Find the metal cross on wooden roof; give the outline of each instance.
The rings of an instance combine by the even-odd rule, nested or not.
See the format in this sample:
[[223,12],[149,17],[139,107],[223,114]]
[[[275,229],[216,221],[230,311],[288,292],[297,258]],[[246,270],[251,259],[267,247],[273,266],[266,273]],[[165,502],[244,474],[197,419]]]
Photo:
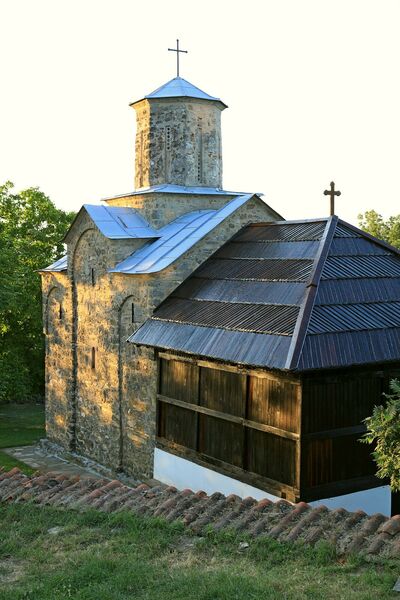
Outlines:
[[181,50],[179,47],[179,39],[177,39],[176,42],[177,42],[177,46],[176,49],[168,48],[168,51],[173,51],[177,53],[176,55],[177,59],[177,77],[179,77],[179,54],[182,53],[187,53],[189,52],[185,50]]
[[335,196],[340,196],[341,192],[335,190],[335,183],[332,181],[330,184],[330,190],[326,190],[324,191],[324,195],[329,195],[330,197],[330,214],[332,217],[335,213]]

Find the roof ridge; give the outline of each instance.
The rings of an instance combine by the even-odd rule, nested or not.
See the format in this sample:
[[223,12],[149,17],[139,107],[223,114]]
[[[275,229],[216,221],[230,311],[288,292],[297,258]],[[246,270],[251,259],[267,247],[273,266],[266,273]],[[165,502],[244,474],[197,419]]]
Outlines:
[[339,220],[337,216],[332,216],[327,219],[325,230],[320,242],[318,252],[314,260],[314,264],[306,290],[306,295],[299,312],[287,358],[285,368],[289,370],[293,370],[297,367],[305,340],[322,272],[334,235]]

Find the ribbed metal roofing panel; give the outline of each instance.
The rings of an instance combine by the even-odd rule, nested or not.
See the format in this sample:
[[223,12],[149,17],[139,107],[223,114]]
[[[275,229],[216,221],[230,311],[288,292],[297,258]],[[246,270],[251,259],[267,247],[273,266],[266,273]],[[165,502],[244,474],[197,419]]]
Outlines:
[[233,330],[284,335],[292,335],[300,307],[292,306],[266,305],[256,305],[245,303],[214,302],[182,299],[171,297],[166,300],[157,310],[155,315],[157,319],[211,327],[216,327]]
[[363,279],[324,280],[320,282],[316,301],[316,305],[331,304],[341,304],[356,303],[396,301],[400,298],[400,278],[387,279],[367,278]]
[[306,337],[303,349],[298,366],[299,371],[305,370],[348,367],[357,365],[379,363],[391,361],[400,362],[400,328],[385,329],[382,336],[382,330],[373,330],[311,335]]
[[339,222],[336,228],[335,233],[335,238],[341,238],[358,237],[358,238],[363,234],[359,234],[353,230],[349,228],[344,224]]
[[208,278],[269,281],[307,281],[310,275],[313,261],[309,260],[289,260],[271,259],[259,260],[253,259],[210,259],[197,271],[196,275],[204,278]]
[[159,237],[159,233],[151,227],[143,217],[134,208],[93,205],[84,204],[83,207],[104,236],[110,239],[119,239],[136,238],[143,239]]
[[222,222],[252,198],[251,194],[232,199],[224,206],[217,210],[209,210],[193,211],[178,218],[158,231],[158,239],[138,250],[126,259],[109,271],[130,274],[139,274],[159,272],[170,265]]
[[274,304],[293,305],[300,306],[305,294],[306,284],[303,282],[266,282],[227,280],[218,280],[204,279],[196,277],[191,277],[175,290],[172,295],[179,298],[191,298],[201,300],[232,302],[238,302],[258,304]]
[[291,340],[290,336],[269,335],[236,331],[174,323],[150,319],[136,332],[130,337],[129,341],[139,344],[177,351],[234,363],[258,366],[263,366],[267,365],[272,368],[283,368],[290,345]]
[[400,277],[400,259],[396,256],[392,255],[390,256],[349,256],[335,257],[329,256],[325,264],[322,274],[322,279],[362,278],[379,277],[377,278]]
[[67,255],[65,255],[47,267],[40,270],[40,272],[59,272],[66,271],[67,269]]
[[344,331],[372,329],[381,329],[395,327],[400,324],[400,302],[395,302],[360,304],[321,306],[314,307],[308,330],[308,334],[316,334],[339,331]]
[[298,241],[317,240],[321,239],[326,226],[326,219],[321,221],[286,223],[278,223],[280,224],[271,223],[263,225],[255,224],[244,229],[235,236],[234,241],[239,241],[243,242],[252,241]]
[[344,256],[348,255],[352,256],[363,255],[367,256],[370,255],[390,255],[390,251],[387,249],[364,238],[333,238],[329,254],[332,256]]
[[273,258],[282,259],[282,257],[294,259],[308,259],[313,260],[316,254],[319,245],[319,241],[280,242],[240,242],[232,241],[232,243],[223,246],[214,256],[217,258]]

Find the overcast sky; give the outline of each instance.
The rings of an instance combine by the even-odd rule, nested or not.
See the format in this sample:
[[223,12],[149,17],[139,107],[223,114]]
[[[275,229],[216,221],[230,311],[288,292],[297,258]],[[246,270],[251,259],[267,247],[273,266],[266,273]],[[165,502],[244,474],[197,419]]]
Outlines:
[[222,115],[225,190],[264,192],[264,199],[288,220],[328,215],[329,202],[322,192],[333,178],[343,195],[337,200],[337,215],[357,225],[357,213],[373,208],[387,216],[400,213],[399,163],[400,159],[400,0],[199,0],[152,0],[0,0],[0,60],[1,64],[0,123],[0,184],[9,178],[19,189],[38,185],[59,207],[76,211],[82,203],[98,202],[103,197],[133,191],[135,114],[128,105],[175,76],[175,56],[167,51],[179,36],[182,48],[190,51],[181,58],[181,75],[211,95],[220,97],[229,107]]

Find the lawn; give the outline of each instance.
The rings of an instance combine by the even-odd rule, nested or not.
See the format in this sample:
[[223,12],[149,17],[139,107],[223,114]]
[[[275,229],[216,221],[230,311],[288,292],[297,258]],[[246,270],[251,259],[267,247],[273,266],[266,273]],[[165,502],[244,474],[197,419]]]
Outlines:
[[42,506],[11,504],[0,506],[0,600],[119,600],[132,599],[155,600],[210,600],[319,599],[323,600],[384,599],[393,597],[391,590],[399,574],[399,561],[381,561],[377,564],[367,563],[361,558],[337,558],[330,547],[323,545],[316,549],[281,543],[266,539],[248,539],[249,547],[243,548],[246,538],[229,533],[219,534],[210,533],[201,538],[193,536],[182,526],[123,512],[109,515],[93,511],[79,512]]
[[31,468],[1,451],[1,448],[28,445],[33,444],[41,438],[45,436],[44,415],[44,406],[41,404],[12,404],[0,405],[0,466],[7,470],[17,465],[24,472],[28,474],[34,472]]

